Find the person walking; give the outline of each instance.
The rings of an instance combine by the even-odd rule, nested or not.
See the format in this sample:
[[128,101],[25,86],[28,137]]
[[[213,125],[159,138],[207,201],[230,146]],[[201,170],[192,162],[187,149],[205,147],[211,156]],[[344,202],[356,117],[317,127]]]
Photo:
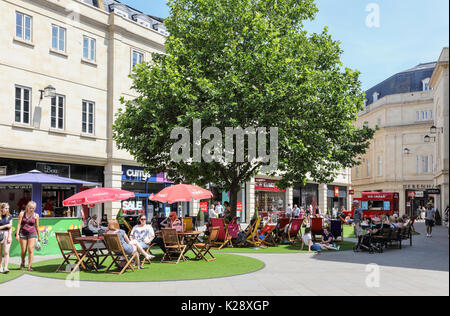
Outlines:
[[361,235],[361,221],[363,217],[363,212],[360,206],[360,201],[356,200],[353,201],[354,212],[353,216],[354,232],[355,236],[359,239]]
[[[10,207],[8,203],[2,203],[0,206],[0,265],[0,273],[5,273],[5,274],[9,273],[8,264],[9,266],[9,258],[10,248],[12,241],[12,217],[9,211]],[[4,268],[2,258],[3,256],[3,251],[4,253]]]
[[24,212],[23,210],[19,215],[18,222],[16,232],[16,240],[20,243],[21,251],[21,262],[20,269],[25,269],[25,258],[28,251],[28,271],[32,271],[32,265],[34,258],[34,249],[36,242],[37,238],[40,244],[41,238],[39,232],[39,215],[35,213],[36,207],[36,202],[30,201],[27,205]]
[[293,218],[298,218],[300,214],[300,210],[297,205],[294,205],[293,216]]
[[435,210],[430,203],[429,205],[428,203],[426,210],[425,218],[425,222],[427,230],[427,237],[432,237],[432,228],[434,227],[435,221],[435,215],[436,211]]

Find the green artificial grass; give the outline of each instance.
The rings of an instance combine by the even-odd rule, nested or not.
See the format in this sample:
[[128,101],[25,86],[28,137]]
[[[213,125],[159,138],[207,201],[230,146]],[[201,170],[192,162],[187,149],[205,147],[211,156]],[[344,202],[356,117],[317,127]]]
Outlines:
[[[278,245],[278,247],[269,247],[265,248],[253,247],[235,247],[233,248],[229,247],[223,248],[219,250],[213,250],[217,253],[273,253],[277,254],[284,253],[309,253],[306,245],[302,251],[301,246],[297,243],[294,245],[286,244]],[[340,250],[337,252],[352,250],[356,243],[352,242],[343,240],[345,241],[336,244],[340,246]],[[330,251],[335,252],[334,250],[324,250],[324,252]]]
[[8,274],[0,273],[0,284],[3,283],[4,283],[19,277],[20,276],[25,272],[25,270],[21,270],[20,271],[19,266],[11,264],[10,263],[8,267],[10,271]]
[[[261,269],[265,266],[262,261],[255,259],[238,255],[224,254],[215,252],[214,254],[217,259],[214,261],[207,262],[203,260],[189,260],[186,262],[180,261],[180,264],[166,263],[161,263],[162,252],[152,250],[156,257],[149,266],[147,263],[142,270],[135,270],[136,272],[129,270],[120,275],[105,273],[106,268],[98,272],[92,271],[89,272],[79,271],[79,280],[84,281],[119,282],[137,282],[160,281],[188,280],[214,278],[225,277],[253,272]],[[43,277],[62,279],[68,278],[69,273],[54,273],[62,261],[62,259],[52,259],[54,260],[43,261],[33,265],[34,272],[25,272],[33,275]],[[194,257],[193,252],[188,252],[187,257]],[[107,259],[104,265],[109,266],[111,260]],[[78,279],[77,273],[73,274]]]
[[344,239],[347,238],[356,238],[355,234],[354,233],[354,226],[350,225],[343,225],[344,229]]

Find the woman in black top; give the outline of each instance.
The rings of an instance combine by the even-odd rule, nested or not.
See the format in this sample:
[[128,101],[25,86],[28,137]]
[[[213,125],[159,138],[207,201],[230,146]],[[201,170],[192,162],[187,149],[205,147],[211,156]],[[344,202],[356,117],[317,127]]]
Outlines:
[[[12,241],[12,217],[9,211],[9,203],[2,203],[0,206],[0,233],[3,237],[0,242],[0,273],[8,273],[9,256],[10,248]],[[4,250],[5,264],[3,269],[2,259],[3,253],[3,248]]]

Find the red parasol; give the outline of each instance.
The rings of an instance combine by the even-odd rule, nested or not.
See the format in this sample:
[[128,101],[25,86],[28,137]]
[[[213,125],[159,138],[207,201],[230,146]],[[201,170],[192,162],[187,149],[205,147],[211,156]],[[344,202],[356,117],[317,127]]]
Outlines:
[[76,206],[83,205],[96,204],[114,201],[119,201],[126,200],[135,196],[133,192],[123,190],[119,189],[98,187],[80,192],[63,201],[63,206]]
[[185,184],[179,184],[168,187],[164,189],[154,196],[149,198],[152,201],[158,201],[163,203],[167,203],[171,204],[177,202],[182,202],[186,201],[208,199],[214,195],[210,191],[197,186]]

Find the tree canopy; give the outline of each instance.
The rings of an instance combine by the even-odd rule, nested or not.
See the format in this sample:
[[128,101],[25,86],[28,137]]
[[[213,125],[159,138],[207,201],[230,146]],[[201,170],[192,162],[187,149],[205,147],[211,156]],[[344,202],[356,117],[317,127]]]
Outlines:
[[[359,129],[352,124],[363,107],[364,94],[361,88],[358,71],[343,67],[340,58],[343,52],[338,41],[333,40],[325,27],[322,33],[308,33],[304,28],[303,22],[313,19],[318,11],[313,0],[169,0],[170,15],[164,22],[170,35],[166,39],[164,54],[153,53],[151,62],[137,66],[133,74],[133,87],[139,95],[135,100],[122,101],[124,108],[118,112],[113,128],[115,140],[119,148],[127,150],[152,173],[167,172],[172,179],[202,185],[213,183],[230,192],[232,209],[236,207],[236,197],[241,185],[259,172],[265,162],[257,161],[232,162],[216,161],[209,162],[175,161],[170,156],[172,146],[178,141],[170,136],[174,128],[182,127],[192,131],[194,119],[200,119],[202,127],[214,127],[222,131],[225,141],[225,128],[274,127],[278,128],[278,168],[269,174],[282,176],[278,184],[282,188],[306,181],[307,177],[322,184],[332,182],[338,171],[357,164],[355,157],[366,152],[375,131],[365,126]],[[195,143],[190,141],[190,153],[195,152]],[[249,154],[247,146],[235,150]],[[204,138],[202,146],[210,141]]]

